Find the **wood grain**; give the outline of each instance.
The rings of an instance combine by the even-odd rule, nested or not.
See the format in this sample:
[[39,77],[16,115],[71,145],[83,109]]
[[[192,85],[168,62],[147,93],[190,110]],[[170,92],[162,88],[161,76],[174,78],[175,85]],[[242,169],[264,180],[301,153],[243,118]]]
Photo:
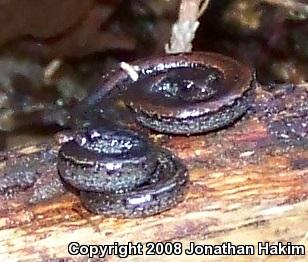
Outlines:
[[[152,139],[169,149],[182,158],[189,168],[191,183],[185,200],[174,209],[155,216],[139,219],[114,219],[90,214],[82,208],[77,197],[70,192],[49,201],[33,205],[28,205],[26,195],[9,200],[0,199],[0,261],[18,261],[22,260],[37,261],[62,258],[66,261],[88,261],[86,256],[74,257],[68,255],[67,247],[69,242],[76,241],[82,244],[106,244],[135,242],[181,241],[185,247],[192,241],[201,244],[219,244],[230,241],[234,244],[250,244],[256,246],[258,242],[266,242],[275,243],[279,241],[305,245],[307,253],[308,243],[308,147],[284,144],[269,135],[267,123],[256,116],[250,115],[232,127],[221,131],[204,135],[187,137],[158,135],[151,135]],[[124,261],[175,261],[288,261],[307,261],[307,256],[236,256],[232,257],[220,256],[183,256],[160,256],[154,257],[130,256]],[[18,149],[10,153],[13,157],[32,154],[36,151],[52,150],[57,151],[59,146],[55,141],[42,145]],[[0,165],[0,175],[3,175],[3,168],[11,161],[9,157],[4,157]],[[52,166],[47,173],[52,176],[57,176],[56,166]],[[116,256],[105,257],[106,262],[122,260]]]

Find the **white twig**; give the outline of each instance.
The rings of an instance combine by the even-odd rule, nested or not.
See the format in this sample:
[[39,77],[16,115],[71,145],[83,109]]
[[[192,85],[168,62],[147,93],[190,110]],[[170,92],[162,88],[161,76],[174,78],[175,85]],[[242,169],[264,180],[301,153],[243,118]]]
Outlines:
[[177,22],[173,25],[172,30],[171,38],[170,40],[170,44],[166,44],[165,49],[166,53],[172,53],[191,52],[192,48],[192,40],[194,39],[196,30],[197,30],[200,24],[198,20],[203,13],[206,9],[210,0],[182,0],[180,5],[179,14]]
[[207,8],[210,1],[211,0],[206,0],[201,4],[198,16],[199,19],[203,14]]
[[133,81],[137,81],[139,77],[138,73],[139,69],[139,67],[137,66],[133,66],[125,62],[121,62],[120,65],[121,69],[125,71]]

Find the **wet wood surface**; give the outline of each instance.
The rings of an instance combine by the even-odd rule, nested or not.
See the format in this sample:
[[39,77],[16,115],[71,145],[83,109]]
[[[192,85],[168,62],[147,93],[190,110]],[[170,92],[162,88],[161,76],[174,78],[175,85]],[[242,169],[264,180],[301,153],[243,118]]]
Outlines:
[[[150,135],[153,140],[174,152],[188,165],[191,181],[188,192],[184,201],[175,208],[155,216],[138,219],[113,219],[91,214],[82,208],[77,197],[69,192],[48,201],[36,204],[28,204],[30,191],[10,199],[0,198],[0,261],[44,261],[50,259],[62,258],[66,261],[88,261],[86,256],[73,257],[68,254],[68,244],[73,241],[82,244],[105,245],[117,242],[121,244],[142,242],[177,241],[183,243],[183,250],[191,242],[205,245],[227,243],[257,246],[258,242],[268,242],[275,245],[279,241],[306,246],[307,254],[308,242],[308,152],[306,145],[293,145],[279,141],[269,133],[267,122],[252,114],[246,117],[230,128],[209,134],[188,137],[157,135]],[[307,261],[307,256],[256,256],[185,256],[129,256],[125,261],[175,261],[220,261],[224,260],[235,261]],[[20,148],[2,155],[0,166],[0,175],[4,175],[4,168],[14,159],[48,150],[56,153],[59,146],[54,140],[42,145]],[[49,177],[57,176],[56,165],[51,165],[40,172]],[[121,260],[118,256],[107,256],[105,261],[116,261]]]

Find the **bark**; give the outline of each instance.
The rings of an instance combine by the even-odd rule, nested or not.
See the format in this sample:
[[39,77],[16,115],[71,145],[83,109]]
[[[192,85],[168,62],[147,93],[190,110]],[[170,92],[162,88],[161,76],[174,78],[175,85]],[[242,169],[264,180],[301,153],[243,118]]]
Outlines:
[[[75,241],[81,244],[112,244],[116,242],[122,244],[142,242],[181,241],[186,248],[191,240],[199,244],[219,244],[230,241],[234,244],[250,244],[256,246],[259,241],[267,241],[273,244],[279,241],[305,245],[307,253],[308,235],[308,165],[307,132],[303,137],[286,140],[281,139],[271,124],[279,118],[280,114],[289,115],[288,103],[296,96],[293,91],[282,96],[259,90],[256,106],[257,113],[250,113],[232,127],[210,134],[186,137],[158,135],[150,135],[156,142],[169,149],[182,158],[189,168],[191,183],[185,200],[176,207],[159,215],[140,219],[113,219],[91,214],[82,208],[77,197],[69,193],[38,204],[29,204],[30,195],[33,194],[33,189],[11,199],[0,199],[0,261],[17,261],[23,259],[31,261],[62,258],[66,261],[87,261],[85,256],[73,257],[68,254],[67,247],[69,242]],[[3,154],[0,166],[0,176],[4,174],[4,170],[12,161],[43,152],[48,152],[56,155],[59,145],[55,140],[43,145],[22,148]],[[149,257],[150,260],[167,261],[201,261],[227,259],[231,261],[250,261],[258,256],[234,256],[230,257],[218,256],[169,256]],[[53,177],[57,176],[56,166],[47,161],[38,164],[37,169],[41,164],[41,172],[46,176]],[[259,258],[271,261],[290,260],[306,261],[304,256],[264,256]],[[274,113],[269,117],[261,109],[262,105],[272,109],[273,101],[285,105],[281,111]],[[145,256],[128,256],[127,261],[144,261]],[[301,89],[303,102],[307,101],[307,91],[305,87]],[[110,256],[105,259],[111,261],[121,260],[118,256]],[[304,124],[306,118],[301,116]]]

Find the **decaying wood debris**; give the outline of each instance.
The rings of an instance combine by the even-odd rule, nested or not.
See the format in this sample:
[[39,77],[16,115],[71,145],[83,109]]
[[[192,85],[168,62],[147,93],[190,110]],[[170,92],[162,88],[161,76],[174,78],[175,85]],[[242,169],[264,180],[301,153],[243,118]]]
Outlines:
[[[239,122],[230,128],[205,135],[185,137],[177,136],[151,135],[152,139],[171,150],[185,161],[189,169],[191,180],[189,191],[184,201],[175,208],[159,215],[141,219],[113,219],[91,214],[82,208],[77,198],[71,193],[65,192],[61,185],[56,183],[57,192],[52,199],[37,203],[36,198],[51,181],[58,181],[55,160],[61,136],[42,145],[21,148],[8,152],[2,153],[0,167],[0,261],[16,261],[20,259],[39,261],[60,258],[66,261],[88,261],[86,257],[70,257],[67,251],[68,242],[76,241],[82,244],[103,244],[135,242],[181,241],[185,247],[192,241],[201,244],[218,244],[229,241],[235,244],[248,244],[257,245],[258,241],[274,243],[281,241],[308,246],[308,167],[307,104],[308,94],[307,85],[298,87],[286,86],[282,88],[268,90],[258,87],[256,99],[251,111]],[[15,188],[12,181],[10,191],[4,178],[11,173],[28,170],[36,175],[32,182],[26,181],[24,188]],[[289,259],[305,262],[305,256],[273,257],[261,257],[267,261],[277,261]],[[182,257],[164,256],[159,257],[159,261],[191,261],[192,257],[183,255]],[[218,260],[223,256],[209,257],[195,256],[193,261]],[[107,261],[119,261],[119,256],[107,257]],[[141,257],[128,257],[126,261],[136,261]],[[252,257],[240,257],[241,261],[251,261]],[[232,261],[239,261],[239,256],[227,258]],[[35,161],[27,165],[31,159]]]

